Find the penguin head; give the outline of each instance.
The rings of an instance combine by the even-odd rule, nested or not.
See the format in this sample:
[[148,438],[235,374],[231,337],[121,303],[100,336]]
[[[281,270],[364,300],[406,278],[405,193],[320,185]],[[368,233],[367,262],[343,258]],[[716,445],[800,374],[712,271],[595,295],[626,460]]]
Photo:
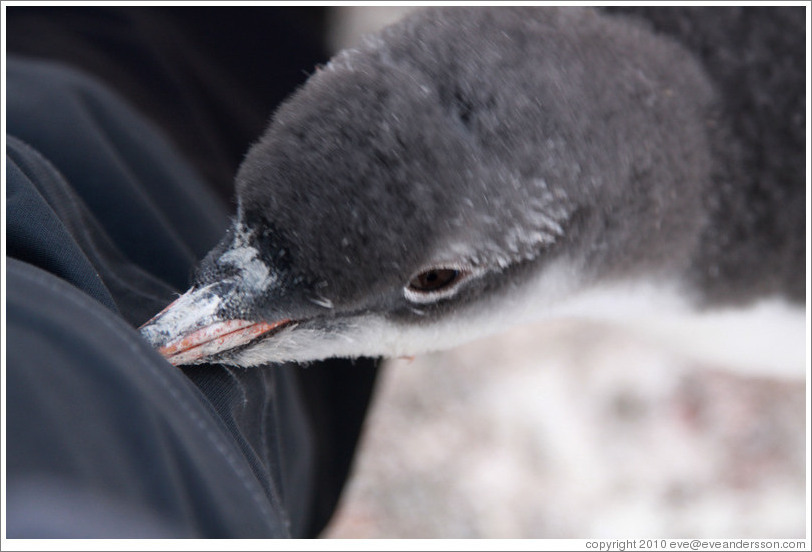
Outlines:
[[524,321],[600,281],[657,275],[679,279],[704,224],[701,189],[711,175],[707,124],[713,103],[712,89],[702,71],[681,48],[633,23],[604,17],[589,9],[447,8],[420,12],[336,56],[277,110],[267,131],[249,151],[236,178],[238,212],[230,231],[200,265],[191,290],[141,329],[143,334],[173,363],[221,362],[245,366],[278,361],[308,361],[334,356],[402,356],[452,346]]

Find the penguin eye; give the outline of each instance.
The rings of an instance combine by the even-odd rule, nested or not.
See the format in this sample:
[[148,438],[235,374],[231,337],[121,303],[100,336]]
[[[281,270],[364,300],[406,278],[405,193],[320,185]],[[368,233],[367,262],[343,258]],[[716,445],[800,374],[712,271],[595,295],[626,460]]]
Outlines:
[[471,271],[462,268],[440,267],[433,267],[420,272],[412,277],[404,289],[405,297],[411,301],[421,303],[427,303],[452,296],[456,291],[458,284],[471,274]]
[[433,292],[441,290],[451,285],[455,282],[460,279],[461,271],[456,269],[444,268],[437,268],[424,271],[418,274],[409,282],[409,286],[413,291],[422,292]]

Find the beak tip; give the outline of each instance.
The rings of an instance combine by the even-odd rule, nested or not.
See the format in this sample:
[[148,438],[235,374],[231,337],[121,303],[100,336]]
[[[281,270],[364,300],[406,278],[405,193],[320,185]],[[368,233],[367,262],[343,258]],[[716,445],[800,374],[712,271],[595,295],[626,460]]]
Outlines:
[[249,343],[265,335],[291,325],[292,320],[286,319],[271,323],[263,321],[257,322],[245,320],[225,320],[207,319],[205,324],[184,328],[169,329],[161,327],[159,316],[154,323],[149,323],[139,328],[143,337],[171,364],[175,366],[204,363],[226,352]]
[[218,310],[224,298],[216,292],[222,287],[213,284],[198,289],[192,288],[169,305],[138,329],[146,341],[173,365],[198,364],[220,358],[228,351],[246,345],[259,338],[278,331],[293,324],[291,319],[282,319],[272,322],[224,318]]

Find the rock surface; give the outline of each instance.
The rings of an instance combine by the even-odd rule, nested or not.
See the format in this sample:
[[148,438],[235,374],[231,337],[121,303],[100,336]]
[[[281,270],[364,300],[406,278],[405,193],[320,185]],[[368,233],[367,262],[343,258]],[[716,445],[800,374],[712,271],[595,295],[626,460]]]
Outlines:
[[389,363],[382,376],[352,477],[335,520],[323,536],[337,538],[631,538],[639,537],[803,538],[805,529],[805,381],[737,374],[728,367],[701,365],[605,326],[572,321],[526,328],[443,353]]

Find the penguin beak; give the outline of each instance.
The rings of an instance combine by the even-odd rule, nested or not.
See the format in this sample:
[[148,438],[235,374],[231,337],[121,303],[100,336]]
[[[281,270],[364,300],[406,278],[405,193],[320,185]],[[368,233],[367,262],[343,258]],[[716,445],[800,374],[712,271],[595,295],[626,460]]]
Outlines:
[[139,328],[142,335],[153,347],[173,365],[198,364],[216,360],[222,353],[247,344],[261,337],[267,337],[293,324],[293,320],[283,319],[274,322],[245,320],[237,318],[227,318],[221,315],[223,304],[235,286],[229,282],[219,282],[199,288],[192,288]]

